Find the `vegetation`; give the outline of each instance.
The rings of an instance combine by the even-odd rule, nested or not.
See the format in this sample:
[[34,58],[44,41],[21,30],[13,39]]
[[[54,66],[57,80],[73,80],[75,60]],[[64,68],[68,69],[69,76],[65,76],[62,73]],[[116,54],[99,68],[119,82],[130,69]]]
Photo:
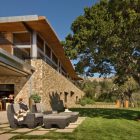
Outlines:
[[80,112],[80,116],[85,116],[87,117],[85,121],[77,128],[76,128],[74,132],[70,133],[61,133],[53,131],[50,132],[45,135],[39,136],[35,135],[31,135],[29,136],[25,134],[19,135],[14,137],[13,139],[45,139],[58,140],[62,139],[69,140],[94,140],[126,140],[130,139],[132,140],[136,140],[140,139],[140,132],[139,134],[140,126],[140,122],[136,120],[138,119],[136,118],[140,115],[140,111],[136,110],[113,109],[97,109],[85,108],[80,109],[82,108],[78,109],[71,109],[74,111],[78,111]]
[[135,99],[133,95],[135,93],[136,93],[140,92],[140,87],[138,83],[131,77],[126,81],[125,82],[125,83],[121,85],[117,85],[119,84],[115,85],[114,89],[115,87],[115,91],[113,92],[118,93],[115,95],[117,95],[119,99],[121,99],[123,105],[124,103],[124,101],[127,100],[129,101],[131,107],[133,107],[137,106],[137,104],[135,100],[138,96],[139,95],[135,95]]
[[35,103],[40,103],[41,99],[40,95],[36,93],[35,93],[31,95],[31,99],[33,99]]
[[84,97],[79,103],[82,105],[88,104],[92,104],[95,102],[116,102],[116,100],[120,100],[123,107],[126,100],[128,100],[130,104],[131,107],[135,107],[139,106],[140,100],[140,96],[138,93],[140,92],[140,88],[138,83],[131,77],[132,78],[128,78],[128,82],[127,80],[124,84],[120,85],[116,83],[115,85],[114,80],[114,78],[105,79],[101,78],[103,79],[99,81],[93,80],[94,81],[86,80],[85,80],[79,84],[79,87],[85,92],[85,96]]
[[85,106],[87,104],[94,104],[96,102],[92,99],[87,97],[83,97],[85,98],[82,98],[79,102],[80,105]]
[[84,74],[92,76],[97,72],[105,76],[112,73],[116,75],[117,81],[119,83],[124,83],[129,77],[133,77],[140,85],[140,66],[139,68],[140,62],[140,23],[139,25],[140,17],[140,0],[102,0],[89,8],[84,8],[84,14],[79,16],[75,20],[72,24],[71,29],[73,33],[68,35],[63,43],[67,54],[71,59],[76,59],[77,63],[75,66],[76,71],[80,74]]
[[85,80],[81,83],[79,85],[81,88],[85,93],[85,97],[91,99],[95,101],[108,102],[115,102],[117,99],[118,98],[114,96],[117,96],[112,93],[112,89],[114,84],[113,85],[113,80],[111,79],[102,79],[101,81],[97,81],[95,80],[91,81],[89,80]]

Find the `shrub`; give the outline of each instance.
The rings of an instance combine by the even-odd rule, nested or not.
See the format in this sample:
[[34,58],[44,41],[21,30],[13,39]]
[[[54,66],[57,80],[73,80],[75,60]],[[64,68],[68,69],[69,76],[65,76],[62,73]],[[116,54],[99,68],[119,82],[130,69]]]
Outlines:
[[94,100],[90,98],[85,97],[83,98],[79,101],[79,103],[80,105],[85,106],[87,104],[94,104],[96,102]]
[[40,97],[39,95],[35,93],[31,95],[31,99],[33,99],[35,103],[40,103],[41,99],[41,95]]

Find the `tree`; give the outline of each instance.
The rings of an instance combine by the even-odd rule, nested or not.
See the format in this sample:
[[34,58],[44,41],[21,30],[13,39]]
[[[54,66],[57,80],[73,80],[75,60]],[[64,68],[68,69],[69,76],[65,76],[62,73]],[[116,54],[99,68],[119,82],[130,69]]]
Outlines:
[[96,89],[99,84],[97,84],[99,83],[95,81],[85,80],[83,81],[82,81],[80,85],[79,85],[84,92],[85,92],[85,96],[92,99],[95,99],[96,94],[97,90]]
[[104,76],[108,75],[113,73],[117,75],[116,81],[122,84],[131,76],[140,84],[140,0],[103,0],[89,8],[84,8],[84,14],[76,18],[76,19],[72,24],[71,29],[73,33],[68,35],[63,43],[64,45],[66,54],[72,59],[76,59],[77,63],[75,66],[76,71],[80,74],[86,73],[86,75],[93,76],[97,72]]
[[132,95],[133,93],[140,90],[140,87],[138,83],[137,83],[132,77],[128,78],[127,82],[126,80],[124,84],[120,85],[117,84],[115,85],[114,86],[115,91],[120,99],[121,99],[122,104],[124,104],[124,101],[127,100],[128,100],[132,108],[133,107],[134,107],[135,102]]

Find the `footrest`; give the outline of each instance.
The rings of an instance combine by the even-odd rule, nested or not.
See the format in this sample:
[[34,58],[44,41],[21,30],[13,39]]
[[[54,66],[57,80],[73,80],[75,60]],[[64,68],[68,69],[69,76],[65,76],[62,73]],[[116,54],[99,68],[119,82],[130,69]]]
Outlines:
[[79,114],[79,112],[62,112],[58,114],[63,115],[71,115],[71,122],[73,122],[77,121]]
[[54,125],[57,125],[60,129],[64,129],[65,127],[69,125],[70,122],[69,121],[71,116],[65,115],[67,116],[62,115],[64,116],[60,115],[56,114],[58,115],[56,115],[51,114],[47,115],[44,115],[43,119],[44,127],[47,128],[51,128],[53,124]]

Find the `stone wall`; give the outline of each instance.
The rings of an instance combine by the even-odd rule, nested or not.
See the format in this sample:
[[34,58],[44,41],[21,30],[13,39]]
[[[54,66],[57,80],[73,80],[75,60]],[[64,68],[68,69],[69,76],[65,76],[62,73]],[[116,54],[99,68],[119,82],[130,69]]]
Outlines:
[[33,84],[31,85],[33,86],[32,90],[41,95],[43,104],[44,104],[45,108],[45,109],[50,110],[51,108],[54,110],[58,110],[64,107],[66,103],[67,107],[71,107],[75,105],[77,99],[77,102],[84,94],[84,92],[83,92],[78,88],[70,81],[65,77],[59,73],[49,65],[44,62],[44,61],[38,59],[36,60],[32,60],[31,64],[35,67],[36,70],[32,77]]
[[31,60],[31,65],[35,68],[35,72],[29,77],[5,76],[1,76],[0,79],[0,84],[14,84],[15,92],[15,103],[20,97],[24,99],[24,100],[28,105],[29,101],[29,97],[31,93],[36,93],[40,95],[42,100],[43,106],[44,104],[44,109],[47,110],[53,109],[54,110],[61,110],[65,105],[65,104],[69,107],[73,107],[77,101],[85,94],[71,82],[69,80],[59,73],[49,65],[42,60],[40,59],[35,59]]

